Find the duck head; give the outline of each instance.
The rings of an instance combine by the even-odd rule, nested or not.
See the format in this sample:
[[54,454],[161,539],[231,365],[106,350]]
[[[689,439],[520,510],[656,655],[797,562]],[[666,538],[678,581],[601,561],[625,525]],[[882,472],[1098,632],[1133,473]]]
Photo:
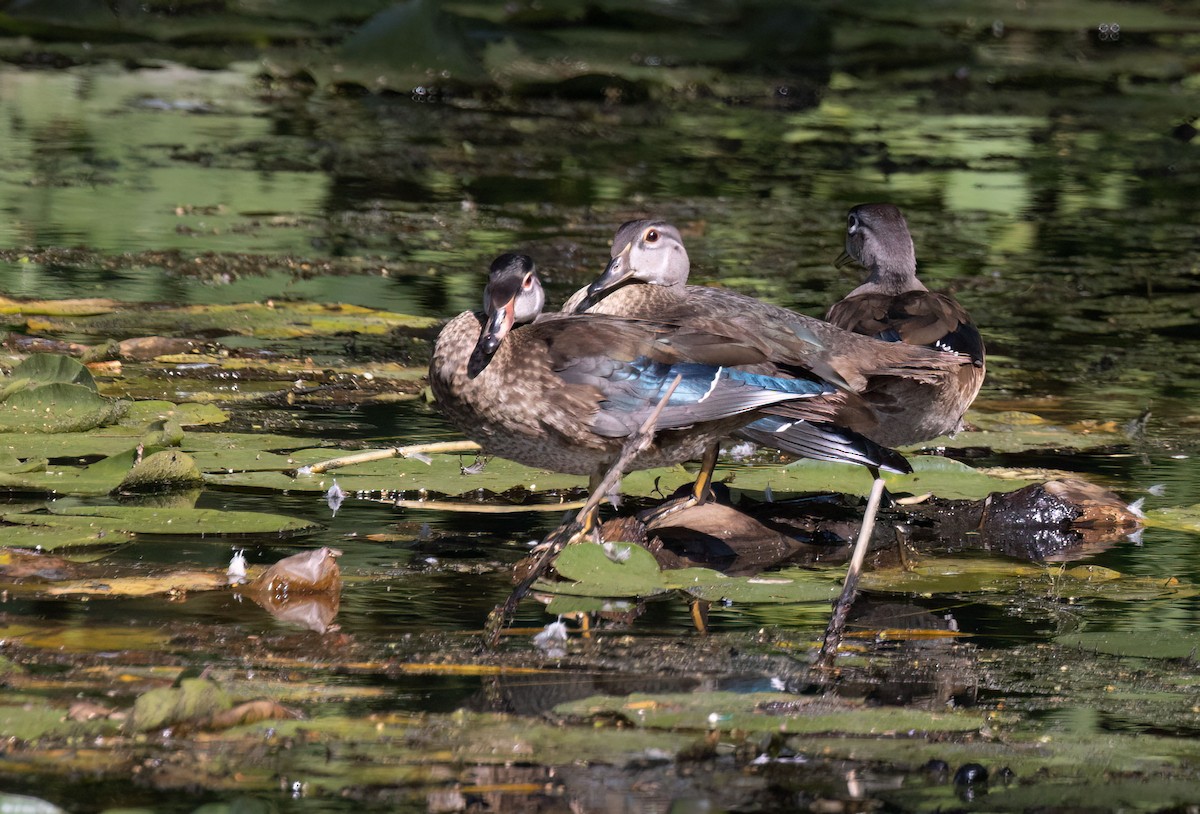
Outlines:
[[582,311],[592,306],[610,292],[627,283],[635,282],[663,286],[683,286],[687,281],[690,270],[690,262],[678,229],[669,223],[656,220],[638,220],[625,223],[618,229],[613,242],[610,261],[605,270],[588,288],[586,297],[576,311]]
[[847,215],[845,250],[834,262],[838,269],[855,262],[868,271],[868,280],[890,278],[904,279],[915,275],[916,265],[914,246],[905,218],[898,208],[890,204],[862,204],[852,208]]
[[476,353],[488,358],[495,352],[511,329],[516,325],[531,322],[539,316],[544,306],[545,296],[532,259],[526,255],[507,253],[493,260],[489,274],[489,279],[484,291],[483,306],[488,320],[475,348]]

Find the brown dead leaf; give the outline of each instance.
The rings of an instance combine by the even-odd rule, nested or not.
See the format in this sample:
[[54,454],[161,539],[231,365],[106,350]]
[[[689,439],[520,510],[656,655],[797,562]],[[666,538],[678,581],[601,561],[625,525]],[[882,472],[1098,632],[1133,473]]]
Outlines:
[[304,717],[301,712],[284,706],[274,701],[266,699],[260,699],[239,704],[233,708],[214,713],[202,727],[209,730],[219,730],[241,725],[246,725],[265,720],[278,719],[299,719]]
[[189,354],[204,348],[204,343],[197,339],[178,338],[157,336],[129,338],[120,342],[119,347],[121,357],[125,359],[145,361],[168,355],[183,354]]
[[264,573],[247,585],[245,592],[250,593],[262,593],[279,596],[325,593],[329,592],[340,593],[342,581],[336,559],[343,552],[327,547],[322,548],[284,558],[268,568]]
[[78,701],[71,704],[68,710],[67,719],[74,721],[83,722],[110,717],[114,711],[113,709],[90,701]]

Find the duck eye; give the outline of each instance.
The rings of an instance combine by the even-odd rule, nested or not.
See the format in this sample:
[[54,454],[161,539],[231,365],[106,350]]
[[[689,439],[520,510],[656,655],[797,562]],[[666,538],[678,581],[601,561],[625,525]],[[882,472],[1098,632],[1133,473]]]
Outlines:
[[852,213],[848,216],[847,227],[847,232],[853,235],[858,231],[860,223],[857,215]]
[[660,236],[659,232],[654,228],[648,230],[645,234],[644,238],[645,242],[649,243],[653,243],[658,241]]

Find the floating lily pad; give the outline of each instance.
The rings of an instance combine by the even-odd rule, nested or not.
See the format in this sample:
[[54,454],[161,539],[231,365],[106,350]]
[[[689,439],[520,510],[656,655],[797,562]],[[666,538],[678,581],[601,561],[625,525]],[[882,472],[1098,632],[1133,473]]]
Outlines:
[[319,526],[309,521],[268,513],[206,509],[159,509],[115,506],[105,507],[61,507],[51,504],[49,514],[18,513],[0,516],[2,520],[15,524],[102,530],[116,530],[144,534],[208,536],[212,535],[289,534],[311,531]]
[[84,365],[74,358],[59,354],[39,353],[30,355],[14,367],[10,375],[4,379],[4,385],[0,392],[0,401],[4,400],[9,394],[17,389],[44,384],[62,383],[80,385],[94,391],[98,388],[91,373]]
[[120,417],[128,406],[128,402],[114,400],[103,397],[84,385],[63,383],[52,383],[19,390],[6,398],[0,411],[0,432],[81,432],[114,422]]
[[731,577],[703,567],[663,571],[662,577],[668,587],[681,590],[699,598],[711,601],[728,601],[738,604],[787,604],[813,602],[828,603],[837,597],[841,590],[828,573],[808,569],[790,568],[766,573],[752,577]]
[[1008,595],[1017,594],[1048,596],[1065,599],[1099,598],[1114,601],[1135,601],[1195,596],[1196,588],[1173,579],[1130,577],[1111,570],[1089,566],[1078,566],[1067,569],[1054,565],[1044,565],[980,556],[936,558],[900,569],[882,569],[862,574],[862,587],[868,590],[926,595],[971,593]]
[[119,305],[115,301],[104,298],[84,298],[56,300],[16,300],[11,298],[0,296],[0,314],[35,314],[55,316],[85,316],[109,313]]
[[1156,509],[1146,512],[1144,521],[1147,526],[1157,527],[1190,532],[1200,532],[1200,504],[1182,507],[1169,507]]
[[191,456],[179,450],[162,450],[147,456],[130,468],[116,489],[123,491],[139,492],[160,491],[175,491],[201,485],[205,481]]
[[1088,631],[1066,634],[1056,637],[1055,641],[1061,645],[1124,657],[1164,659],[1194,659],[1200,651],[1200,633],[1193,631],[1139,629],[1126,631]]
[[0,489],[21,492],[40,492],[65,495],[104,495],[116,489],[126,477],[133,466],[137,455],[136,450],[127,448],[122,452],[87,466],[45,466],[41,470],[17,474],[0,473]]
[[679,729],[760,732],[799,734],[833,733],[887,735],[945,732],[967,732],[977,730],[983,722],[981,713],[931,712],[890,707],[864,707],[857,704],[777,693],[704,692],[655,695],[634,694],[620,697],[598,696],[558,705],[554,711],[560,715],[582,717],[619,715],[639,726],[675,730]]
[[52,596],[141,597],[161,595],[181,596],[189,593],[206,592],[226,589],[229,585],[228,576],[225,572],[188,570],[155,576],[132,576],[101,579],[84,579],[57,582],[45,589],[45,593]]
[[216,682],[201,678],[182,679],[178,687],[162,688],[151,690],[139,696],[134,705],[129,724],[131,731],[146,731],[180,723],[195,723],[214,714],[232,707],[232,701],[224,690]]
[[999,452],[1018,452],[1040,449],[1069,449],[1082,450],[1128,443],[1128,437],[1114,424],[1092,424],[1068,426],[1053,423],[1035,414],[1014,411],[999,413],[972,413],[970,418],[979,429],[957,433],[954,437],[945,436],[915,445],[921,449],[983,447]]
[[420,331],[431,330],[441,321],[436,318],[397,314],[358,306],[296,302],[284,302],[272,304],[253,303],[221,304],[154,309],[127,309],[91,318],[41,318],[28,320],[27,325],[30,332],[80,334],[96,336],[141,335],[152,333],[167,335],[236,335],[269,339],[287,339],[310,336],[327,336],[342,332],[379,335],[394,330]]
[[172,420],[184,427],[219,424],[228,421],[229,416],[226,411],[214,405],[191,402],[177,404],[161,400],[143,400],[133,402],[119,422],[122,426],[142,427],[156,420]]
[[4,527],[0,532],[0,546],[45,551],[101,546],[109,547],[128,542],[132,537],[127,533],[115,531],[93,531],[83,529],[17,525]]
[[555,559],[555,570],[567,583],[539,584],[539,590],[576,595],[616,597],[649,596],[664,592],[667,587],[656,560],[648,551],[638,545],[617,543],[604,546],[593,543],[580,543],[567,546]]

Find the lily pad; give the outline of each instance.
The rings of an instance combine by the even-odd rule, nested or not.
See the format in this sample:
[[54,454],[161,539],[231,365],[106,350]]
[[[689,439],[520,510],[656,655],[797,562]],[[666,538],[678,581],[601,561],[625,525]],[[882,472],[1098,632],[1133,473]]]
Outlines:
[[128,533],[114,531],[95,531],[71,528],[59,528],[44,526],[24,526],[19,525],[4,527],[0,533],[0,546],[5,547],[27,549],[38,551],[48,551],[99,546],[115,546],[127,542],[133,537]]
[[1131,577],[1109,570],[1084,565],[1068,569],[1053,565],[1044,565],[980,556],[936,558],[900,569],[882,569],[862,574],[861,585],[866,590],[926,595],[941,594],[1013,594],[1038,595],[1070,600],[1094,598],[1115,601],[1137,601],[1194,596],[1197,588],[1174,579]]
[[129,728],[133,731],[146,731],[180,723],[194,723],[232,707],[232,701],[220,685],[208,679],[192,678],[182,680],[177,687],[153,689],[139,696],[135,703],[129,722]]
[[190,488],[203,484],[204,479],[195,462],[187,453],[177,450],[163,450],[147,456],[131,467],[116,489],[123,491],[143,492],[152,491],[173,491]]
[[1182,507],[1170,507],[1155,509],[1145,513],[1144,522],[1147,526],[1157,527],[1189,532],[1200,532],[1200,504]]
[[44,590],[46,594],[53,596],[142,597],[161,595],[181,596],[190,593],[224,590],[229,587],[228,576],[225,572],[185,570],[157,576],[131,576],[100,579],[83,579],[57,582]]
[[51,383],[17,391],[4,400],[0,416],[0,432],[81,432],[114,422],[124,413],[129,403],[103,397],[82,384]]
[[578,595],[616,597],[649,596],[664,592],[667,588],[657,562],[650,553],[639,545],[618,543],[612,544],[579,543],[566,547],[555,560],[555,570],[567,583],[539,584],[539,589],[552,592]]
[[142,335],[153,333],[168,335],[244,336],[268,339],[287,339],[312,336],[327,336],[341,332],[381,335],[394,330],[417,332],[431,330],[441,322],[436,318],[398,314],[352,305],[284,302],[219,304],[150,310],[130,308],[91,318],[41,318],[27,320],[27,330],[37,333],[65,333],[97,336]]
[[266,513],[187,508],[165,509],[114,506],[104,507],[60,507],[52,503],[48,514],[22,513],[1,515],[0,519],[15,524],[101,530],[115,530],[143,534],[209,536],[214,535],[291,534],[307,532],[319,528],[316,523],[280,515]]
[[4,381],[4,387],[0,391],[0,401],[4,400],[16,388],[45,384],[60,383],[81,385],[93,391],[97,389],[94,378],[89,370],[76,359],[60,354],[39,353],[31,355],[14,367],[11,373]]
[[739,604],[787,604],[813,602],[827,603],[837,597],[841,589],[829,574],[811,569],[789,568],[752,577],[731,577],[703,567],[663,571],[662,577],[668,587],[681,590],[699,598],[711,601],[728,601]]
[[39,471],[16,474],[0,473],[0,489],[21,492],[41,492],[64,495],[104,495],[116,489],[127,476],[133,466],[137,455],[136,450],[127,448],[122,452],[87,466],[45,466]]
[[1193,659],[1200,650],[1200,633],[1192,631],[1138,629],[1126,631],[1086,631],[1061,635],[1054,640],[1061,645],[1124,657],[1164,659]]
[[143,400],[133,402],[119,422],[123,426],[142,427],[156,420],[172,420],[184,427],[219,424],[228,421],[229,416],[226,411],[214,405],[191,402],[177,404],[161,400]]
[[981,713],[932,712],[915,709],[864,707],[857,704],[777,693],[706,692],[653,695],[633,694],[621,697],[597,696],[558,705],[554,710],[558,715],[584,717],[617,715],[642,727],[676,730],[686,729],[801,734],[831,733],[887,735],[907,735],[912,733],[967,732],[979,729],[983,722]]

